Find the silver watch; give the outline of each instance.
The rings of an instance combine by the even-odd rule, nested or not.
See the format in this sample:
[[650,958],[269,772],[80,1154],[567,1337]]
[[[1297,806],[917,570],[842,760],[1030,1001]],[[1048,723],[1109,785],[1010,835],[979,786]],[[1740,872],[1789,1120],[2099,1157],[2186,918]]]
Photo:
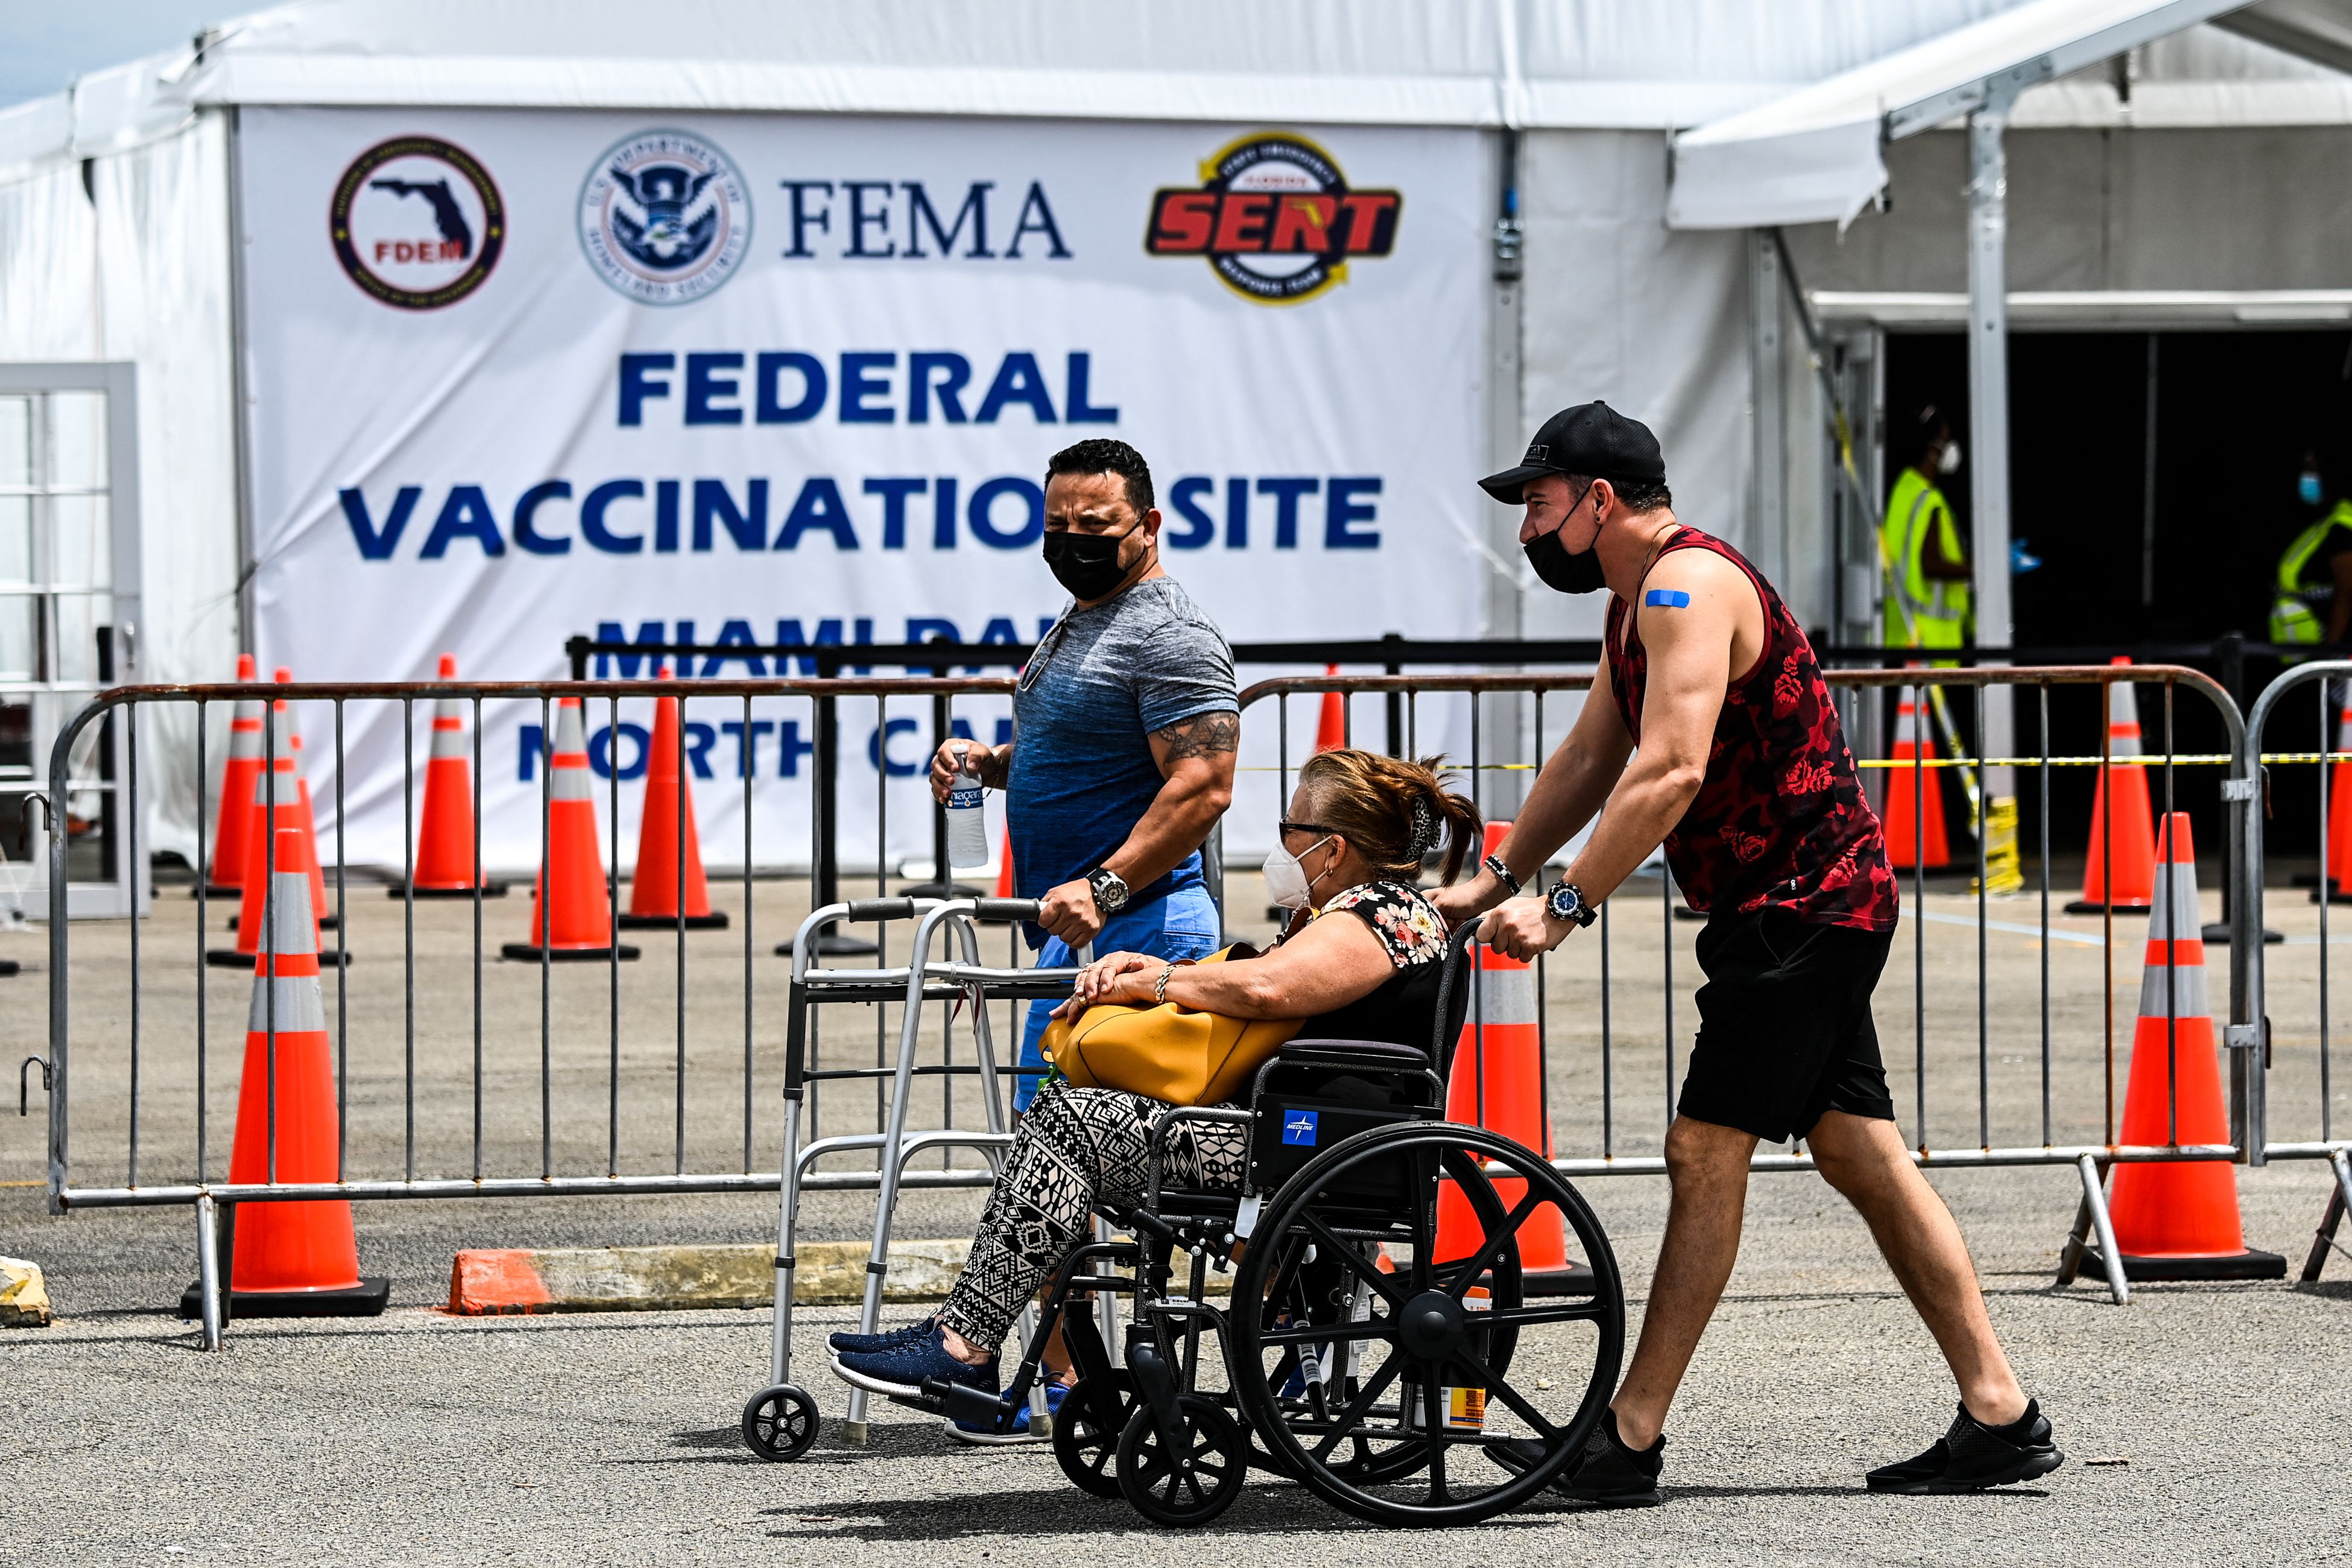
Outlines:
[[1106,866],[1090,873],[1087,879],[1098,910],[1106,915],[1115,914],[1122,910],[1129,901],[1130,890],[1125,880]]

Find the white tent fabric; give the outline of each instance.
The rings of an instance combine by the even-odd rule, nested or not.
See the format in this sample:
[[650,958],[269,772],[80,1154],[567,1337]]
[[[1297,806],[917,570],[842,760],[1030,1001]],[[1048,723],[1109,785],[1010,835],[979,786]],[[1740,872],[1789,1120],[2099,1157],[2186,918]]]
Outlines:
[[[1751,471],[1747,280],[1744,237],[1734,234],[1675,234],[1663,225],[1666,174],[1654,134],[1545,132],[1528,136],[1525,160],[1528,279],[1531,308],[1527,320],[1522,400],[1529,426],[1563,406],[1598,397],[1653,426],[1666,458],[1678,516],[1745,549],[1753,543],[1746,522]],[[1524,598],[1523,635],[1533,637],[1598,637],[1607,595],[1567,596],[1538,590]]]
[[0,112],[0,180],[39,162],[120,151],[178,130],[194,108],[235,103],[499,106],[994,115],[1119,119],[1669,129],[1722,116],[2016,5],[2019,0],[1813,0],[1798,14],[1742,0],[1434,0],[1408,6],[1309,0],[1273,7],[1234,0],[874,0],[851,7],[818,1],[693,0],[651,12],[629,0],[568,0],[561,5],[471,0],[309,0],[223,24],[194,47],[91,75],[68,94]]
[[[139,674],[148,681],[217,679],[232,668],[236,648],[237,540],[230,352],[226,133],[215,113],[149,147],[92,163],[88,180],[71,164],[0,187],[0,361],[132,361],[138,365],[141,492],[143,498],[142,584],[145,626],[137,628]],[[152,847],[193,855],[197,796],[191,710],[165,706],[142,720],[142,785],[152,805]],[[216,713],[211,756],[224,756],[228,713]]]
[[1956,97],[1993,75],[2023,70],[2028,83],[2067,72],[2234,9],[2240,0],[2032,0],[2025,5],[1836,75],[1769,104],[1703,126],[1678,140],[1668,222],[1678,228],[1717,228],[1851,220],[1887,183],[1880,151],[1881,125],[1888,116],[1932,106],[1930,123],[1969,107]]

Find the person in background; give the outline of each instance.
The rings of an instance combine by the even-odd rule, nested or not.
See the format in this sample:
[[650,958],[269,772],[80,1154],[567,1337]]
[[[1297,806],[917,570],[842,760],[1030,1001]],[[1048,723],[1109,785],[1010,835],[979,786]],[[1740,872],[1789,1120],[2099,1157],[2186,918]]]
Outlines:
[[1919,648],[1958,648],[1970,630],[1969,565],[1964,554],[1950,506],[1937,482],[1958,472],[1962,450],[1948,419],[1931,404],[1919,408],[1899,429],[1897,456],[1904,465],[1890,492],[1881,527],[1882,560],[1888,581],[1886,641]]
[[[1231,800],[1239,733],[1238,691],[1228,643],[1161,564],[1157,543],[1161,522],[1146,459],[1125,441],[1095,437],[1055,453],[1046,468],[1043,562],[1071,597],[1021,672],[1013,700],[1014,739],[1002,748],[960,739],[942,744],[930,768],[934,795],[942,800],[960,769],[1004,792],[1017,896],[1042,901],[1040,921],[1028,932],[1041,968],[1065,968],[1090,943],[1097,956],[1116,950],[1173,963],[1200,959],[1221,946],[1221,919],[1205,883],[1201,847]],[[1022,1037],[1013,1107],[1027,1113],[1045,1064],[1038,1047],[1055,1004],[1033,1003]],[[1057,1341],[1047,1360],[1067,1377]]]
[[2299,531],[2279,560],[2268,637],[2275,644],[2341,645],[2352,626],[2352,500],[2339,500],[2329,509],[2316,452],[2306,450],[2297,485],[2298,501],[2317,518]]

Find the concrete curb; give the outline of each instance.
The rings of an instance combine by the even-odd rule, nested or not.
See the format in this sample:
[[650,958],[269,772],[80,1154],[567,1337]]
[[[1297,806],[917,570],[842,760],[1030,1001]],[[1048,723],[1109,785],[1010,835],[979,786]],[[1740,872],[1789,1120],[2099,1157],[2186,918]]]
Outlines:
[[[446,1310],[457,1315],[768,1308],[774,1299],[773,1248],[766,1244],[559,1249],[473,1249],[455,1256]],[[966,1238],[894,1242],[883,1297],[891,1304],[942,1300],[963,1267],[971,1243]],[[870,1243],[804,1242],[796,1258],[795,1300],[800,1306],[862,1303]],[[1206,1292],[1213,1296],[1229,1292],[1231,1275],[1212,1272]],[[1176,1289],[1188,1279],[1189,1258],[1180,1250],[1173,1259]]]
[[[454,1259],[447,1311],[459,1315],[768,1307],[773,1302],[775,1251],[771,1244],[562,1249],[480,1249],[459,1252]],[[797,1255],[794,1300],[803,1306],[862,1302],[870,1244],[864,1242],[803,1243]],[[893,1303],[942,1300],[968,1257],[969,1240],[940,1239],[894,1243],[883,1298]]]
[[41,1268],[28,1260],[0,1257],[0,1328],[47,1327],[51,1323],[53,1315]]

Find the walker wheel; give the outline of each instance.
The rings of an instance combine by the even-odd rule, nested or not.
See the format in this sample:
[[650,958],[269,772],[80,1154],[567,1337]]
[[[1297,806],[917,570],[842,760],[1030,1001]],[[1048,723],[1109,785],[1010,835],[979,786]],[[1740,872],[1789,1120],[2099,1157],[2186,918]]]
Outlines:
[[1139,1399],[1118,1445],[1116,1461],[1118,1489],[1139,1512],[1157,1523],[1179,1528],[1206,1524],[1230,1506],[1242,1489],[1247,1471],[1247,1451],[1238,1423],[1213,1399],[1196,1394],[1180,1394],[1180,1441],[1172,1453],[1163,1440],[1150,1404]]
[[1095,1409],[1092,1381],[1082,1378],[1070,1387],[1055,1416],[1052,1440],[1055,1456],[1063,1472],[1076,1488],[1100,1499],[1116,1499],[1123,1495],[1115,1470],[1116,1450],[1134,1407],[1134,1394],[1127,1373],[1121,1369],[1114,1371],[1112,1387],[1107,1391],[1108,1416]]
[[782,1383],[762,1390],[747,1404],[740,1417],[740,1430],[746,1444],[761,1459],[787,1464],[801,1458],[814,1444],[819,1434],[820,1421],[816,1404],[809,1394],[796,1385]]

